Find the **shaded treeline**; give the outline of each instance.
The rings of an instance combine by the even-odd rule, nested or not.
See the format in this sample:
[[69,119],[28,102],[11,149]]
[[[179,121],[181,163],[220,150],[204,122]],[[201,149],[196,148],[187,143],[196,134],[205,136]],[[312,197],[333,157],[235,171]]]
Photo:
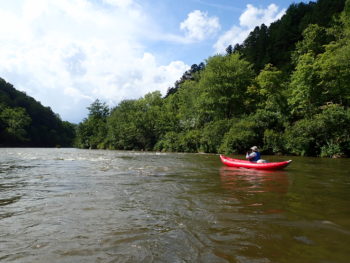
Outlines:
[[344,156],[350,153],[350,0],[320,0],[316,2],[292,4],[284,16],[269,27],[262,25],[252,32],[242,45],[228,46],[226,54],[209,57],[205,62],[191,67],[167,94],[164,98],[157,92],[150,93],[137,100],[126,100],[110,110],[105,104],[97,100],[89,107],[89,116],[78,126],[76,145],[82,148],[156,150],[161,151],[243,153],[250,146],[259,145],[265,153],[277,153],[318,156]]
[[75,128],[73,124],[61,120],[59,116],[52,111],[49,107],[45,107],[39,102],[24,93],[17,90],[10,84],[0,78],[0,146],[43,147],[52,147],[61,146],[63,147],[72,146],[75,136]]

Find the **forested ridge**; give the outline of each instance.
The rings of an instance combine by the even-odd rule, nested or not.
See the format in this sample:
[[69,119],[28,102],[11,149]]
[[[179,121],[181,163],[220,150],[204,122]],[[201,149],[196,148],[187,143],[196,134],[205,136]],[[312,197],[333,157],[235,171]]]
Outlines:
[[75,136],[75,126],[68,122],[64,121],[48,107],[44,107],[40,102],[22,92],[15,89],[11,84],[0,78],[0,147],[8,146],[35,147],[65,147],[72,146]]
[[274,153],[330,157],[350,156],[350,0],[320,0],[316,2],[292,4],[282,18],[269,26],[262,25],[255,28],[241,45],[227,47],[226,54],[209,57],[205,62],[193,65],[168,91],[166,96],[162,97],[160,92],[154,92],[136,100],[125,100],[110,110],[105,103],[97,100],[89,107],[89,115],[78,125],[76,145],[83,148],[172,151],[184,152],[243,153],[252,145],[257,145],[266,153]]

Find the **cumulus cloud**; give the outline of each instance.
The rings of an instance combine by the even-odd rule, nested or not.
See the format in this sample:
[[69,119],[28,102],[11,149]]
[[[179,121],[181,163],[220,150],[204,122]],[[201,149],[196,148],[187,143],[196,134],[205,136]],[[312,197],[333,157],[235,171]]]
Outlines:
[[199,10],[196,10],[190,13],[189,12],[187,19],[180,24],[180,29],[184,31],[188,39],[192,41],[201,41],[207,38],[212,36],[220,29],[220,25],[218,17],[208,17],[208,14]]
[[46,106],[50,106],[53,110],[61,115],[62,119],[77,122],[87,115],[86,108],[97,98],[107,102],[112,106],[124,99],[138,98],[153,90],[160,90],[163,94],[189,67],[181,61],[174,61],[166,65],[160,65],[155,55],[145,51],[141,41],[146,35],[147,29],[152,26],[152,22],[138,5],[131,0],[103,0],[99,2],[112,7],[107,9],[96,1],[82,0],[62,0],[58,1],[36,0],[34,6],[32,0],[19,0],[4,4],[0,10],[0,76],[13,84],[18,89],[25,91]]
[[241,15],[239,19],[240,23],[240,26],[234,26],[229,30],[219,37],[218,41],[214,44],[214,48],[217,53],[223,53],[229,45],[234,45],[238,43],[242,43],[248,36],[251,31],[257,26],[259,26],[264,23],[267,27],[273,22],[281,18],[284,14],[286,10],[285,9],[279,10],[278,6],[274,4],[269,5],[266,9],[254,7],[252,4],[248,4],[245,11]]

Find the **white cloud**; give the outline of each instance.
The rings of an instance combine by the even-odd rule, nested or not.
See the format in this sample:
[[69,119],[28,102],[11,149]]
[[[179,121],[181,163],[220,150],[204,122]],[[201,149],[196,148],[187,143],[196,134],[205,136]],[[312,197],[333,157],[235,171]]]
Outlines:
[[133,4],[133,0],[103,0],[103,2],[104,2],[111,5],[124,8],[132,5]]
[[184,31],[188,39],[192,41],[201,41],[205,39],[214,35],[219,29],[220,31],[220,26],[219,19],[216,17],[208,17],[208,14],[199,10],[196,10],[190,13],[189,12],[187,19],[180,24],[180,29]]
[[284,9],[280,11],[279,12],[278,8],[279,7],[274,4],[270,4],[266,9],[261,9],[257,8],[250,4],[248,4],[246,9],[244,13],[240,16],[240,25],[251,29],[258,25],[264,24],[267,25],[271,24],[274,21],[282,17],[285,12],[285,10]]
[[250,4],[248,4],[245,11],[241,15],[239,19],[240,21],[240,26],[234,26],[229,30],[219,37],[218,41],[214,45],[215,51],[222,54],[229,45],[234,45],[238,43],[242,43],[248,36],[251,31],[257,26],[259,26],[264,23],[267,27],[273,22],[281,18],[284,14],[286,10],[285,9],[279,10],[278,6],[274,4],[269,5],[266,9],[257,8]]
[[62,0],[58,1],[36,0],[34,6],[32,0],[17,0],[10,8],[0,7],[0,76],[13,84],[18,89],[25,91],[46,106],[50,106],[53,110],[61,115],[62,119],[72,121],[79,121],[86,116],[86,107],[97,98],[107,102],[112,106],[124,99],[138,98],[153,90],[159,90],[165,95],[166,90],[189,68],[186,64],[180,61],[171,62],[167,65],[160,65],[154,55],[145,51],[141,39],[147,37],[148,29],[152,26],[152,22],[138,5],[134,4],[132,0],[102,0],[113,7],[108,9],[87,0]]

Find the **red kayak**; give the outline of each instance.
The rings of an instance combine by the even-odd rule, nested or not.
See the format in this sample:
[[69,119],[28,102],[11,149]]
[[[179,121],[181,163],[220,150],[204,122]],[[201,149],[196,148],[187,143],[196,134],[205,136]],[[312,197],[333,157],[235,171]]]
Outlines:
[[220,155],[220,156],[222,163],[230,167],[248,168],[250,169],[269,170],[275,170],[282,169],[288,165],[293,161],[291,160],[280,162],[261,163],[257,163],[245,160],[235,159]]

